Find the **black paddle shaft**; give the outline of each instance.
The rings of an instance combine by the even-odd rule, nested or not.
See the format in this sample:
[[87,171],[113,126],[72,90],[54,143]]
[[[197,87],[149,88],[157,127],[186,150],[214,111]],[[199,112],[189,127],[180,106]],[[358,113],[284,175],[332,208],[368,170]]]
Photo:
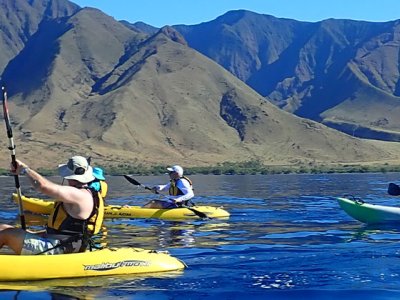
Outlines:
[[[9,116],[7,98],[7,94],[6,90],[4,86],[1,86],[2,92],[3,111],[6,128],[8,140],[9,140],[9,145],[8,149],[10,150],[11,158],[11,162],[15,170],[17,167],[15,147],[13,138],[13,134],[10,120]],[[21,196],[22,194],[19,179],[19,177],[16,173],[14,176],[15,185],[17,192],[19,200],[18,202],[19,206],[19,210],[21,225],[22,229],[26,229],[25,217],[23,213],[23,209]]]
[[133,178],[127,175],[124,175],[124,178],[131,183],[135,185],[140,186],[148,190],[152,191],[157,194],[158,194],[158,191],[157,190],[153,190],[153,189],[149,187],[144,185],[137,181]]

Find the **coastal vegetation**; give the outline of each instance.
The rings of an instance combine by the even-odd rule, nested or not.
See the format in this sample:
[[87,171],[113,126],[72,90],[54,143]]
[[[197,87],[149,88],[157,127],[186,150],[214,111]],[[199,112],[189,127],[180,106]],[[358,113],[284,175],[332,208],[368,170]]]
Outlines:
[[[187,167],[184,166],[186,175],[200,174],[207,175],[256,175],[279,174],[307,174],[342,173],[373,173],[400,172],[400,165],[391,165],[387,163],[378,165],[343,164],[341,165],[325,164],[301,164],[293,166],[285,165],[266,165],[257,160],[242,162],[225,162],[214,165],[207,166]],[[142,175],[161,175],[166,173],[167,165],[158,165],[150,166],[140,165],[119,164],[112,166],[101,166],[105,171],[105,175],[115,175],[115,176],[127,174]],[[57,175],[56,170],[39,168],[38,172],[46,176],[50,176]],[[0,169],[0,175],[9,175],[9,171],[5,169]]]
[[[239,162],[225,162],[210,166],[194,167],[189,167],[185,168],[185,174],[190,175],[194,174],[215,175],[254,175],[259,174],[263,175],[270,174],[297,174],[306,173],[310,174],[333,173],[364,173],[387,172],[400,172],[400,165],[395,165],[397,166],[387,164],[377,165],[364,165],[354,164],[332,165],[303,165],[293,166],[277,165],[271,166],[262,164],[260,161],[252,160],[253,161]],[[165,174],[167,166],[163,165],[153,166],[149,167],[139,166],[120,165],[106,169],[110,175],[135,174],[140,175],[158,175]]]

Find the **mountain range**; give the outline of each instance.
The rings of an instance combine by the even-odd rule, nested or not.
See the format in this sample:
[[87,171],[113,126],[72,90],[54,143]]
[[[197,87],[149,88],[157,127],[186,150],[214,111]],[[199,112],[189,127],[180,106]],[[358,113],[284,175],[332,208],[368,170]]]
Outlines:
[[[363,80],[362,72],[351,65],[343,65],[348,55],[332,42],[345,38],[334,29],[354,21],[327,20],[325,25],[278,19],[245,11],[232,11],[211,22],[192,26],[168,26],[158,29],[146,24],[118,21],[96,9],[82,8],[67,0],[0,0],[0,71],[9,96],[9,107],[19,157],[36,167],[53,167],[75,154],[90,156],[103,165],[159,165],[179,163],[185,166],[211,165],[227,161],[246,161],[255,159],[269,165],[372,163],[399,163],[398,143],[361,139],[328,127],[322,123],[342,129],[353,124],[344,120],[346,112],[360,128],[369,129],[377,134],[385,132],[394,140],[397,134],[394,117],[397,109],[394,77],[375,64],[369,73],[379,73],[394,90],[392,94]],[[381,24],[375,28],[373,23],[364,25],[365,36],[381,33]],[[386,121],[374,119],[375,127],[362,123],[370,116],[385,115]],[[0,132],[0,146],[7,152],[5,130]],[[361,105],[367,105],[361,113],[350,112]],[[321,27],[329,27],[332,34],[325,36]],[[1,155],[0,160],[7,167],[8,155]],[[393,109],[386,112],[390,103]],[[332,95],[328,99],[320,95]],[[306,39],[315,41],[307,44]]]
[[330,19],[314,23],[278,18],[242,10],[229,12],[212,21],[190,26],[181,25],[175,27],[185,38],[190,46],[214,60],[242,80],[268,100],[285,110],[302,117],[314,120],[358,137],[394,141],[400,141],[400,100],[399,63],[400,41],[400,20],[379,23],[375,22]]

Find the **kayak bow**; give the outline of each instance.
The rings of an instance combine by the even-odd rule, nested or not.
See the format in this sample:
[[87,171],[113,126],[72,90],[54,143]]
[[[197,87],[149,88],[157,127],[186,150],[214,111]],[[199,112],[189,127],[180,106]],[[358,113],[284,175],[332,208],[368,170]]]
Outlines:
[[338,197],[337,200],[340,206],[348,215],[357,220],[363,223],[370,224],[387,224],[400,223],[400,207],[396,207],[386,206],[381,205],[369,204],[360,199],[352,199],[344,197]]

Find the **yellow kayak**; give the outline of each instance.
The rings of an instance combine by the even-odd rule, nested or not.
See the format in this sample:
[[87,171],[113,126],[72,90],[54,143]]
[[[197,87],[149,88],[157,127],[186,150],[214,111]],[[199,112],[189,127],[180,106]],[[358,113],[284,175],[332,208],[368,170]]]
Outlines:
[[[199,217],[193,210],[203,213],[209,218],[229,218],[230,214],[225,210],[219,207],[205,206],[195,206],[188,208],[159,209],[153,208],[145,208],[138,206],[105,205],[104,218],[154,218],[170,220],[195,219],[199,219]],[[22,196],[23,205],[23,209],[34,213],[49,215],[54,205],[54,201],[45,201],[41,199]],[[18,195],[14,193],[12,197],[14,201],[18,202]]]
[[159,252],[152,250],[146,250],[138,248],[127,248],[112,249],[112,248],[80,253],[51,255],[11,255],[6,254],[0,255],[0,281],[41,280],[45,279],[68,278],[110,275],[135,274],[140,274],[181,270],[186,266],[179,260],[164,252]]

